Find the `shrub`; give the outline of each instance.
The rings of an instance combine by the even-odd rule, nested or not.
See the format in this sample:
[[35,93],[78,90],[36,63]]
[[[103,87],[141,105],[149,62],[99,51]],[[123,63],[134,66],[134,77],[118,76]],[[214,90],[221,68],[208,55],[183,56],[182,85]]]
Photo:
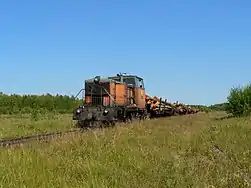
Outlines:
[[230,90],[230,93],[228,97],[227,98],[228,102],[226,106],[226,111],[234,116],[238,117],[242,116],[246,116],[251,114],[251,83],[249,83],[249,84],[243,87],[235,87]]

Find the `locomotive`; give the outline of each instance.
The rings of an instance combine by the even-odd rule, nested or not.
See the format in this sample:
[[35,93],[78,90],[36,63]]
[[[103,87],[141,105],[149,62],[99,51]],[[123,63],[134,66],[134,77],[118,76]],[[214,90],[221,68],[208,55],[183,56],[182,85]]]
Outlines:
[[144,119],[149,117],[149,113],[150,109],[145,100],[146,94],[145,95],[144,81],[141,77],[133,75],[119,74],[115,76],[103,78],[99,76],[89,79],[85,80],[85,84],[84,89],[81,90],[77,96],[82,92],[84,98],[82,104],[78,108],[74,110],[73,115],[73,120],[77,121],[78,126],[82,128],[87,127],[114,126],[116,122],[125,122],[132,121],[135,119]]

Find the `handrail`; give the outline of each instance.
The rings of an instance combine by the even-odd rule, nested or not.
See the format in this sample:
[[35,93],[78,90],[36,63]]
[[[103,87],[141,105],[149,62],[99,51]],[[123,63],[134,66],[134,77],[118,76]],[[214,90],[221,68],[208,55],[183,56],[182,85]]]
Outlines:
[[[105,86],[101,86],[97,84],[95,86],[99,87],[100,88],[104,89],[105,93],[106,94],[111,98],[113,103],[116,105],[117,105],[117,104],[114,98],[104,87]],[[86,90],[85,89],[81,89],[75,97],[75,100],[81,92],[82,91]],[[81,97],[84,98],[84,97],[85,96]]]

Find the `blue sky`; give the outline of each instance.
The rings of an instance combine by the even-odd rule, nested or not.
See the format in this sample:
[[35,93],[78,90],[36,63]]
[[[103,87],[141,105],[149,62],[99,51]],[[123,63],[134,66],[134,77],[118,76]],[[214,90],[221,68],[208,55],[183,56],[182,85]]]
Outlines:
[[207,0],[177,0],[173,1],[161,0],[151,1],[135,0],[118,1],[112,0],[98,0],[86,1],[80,0],[62,1],[0,0],[0,56],[1,74],[0,91],[7,93],[16,93],[20,94],[27,93],[39,94],[44,93],[77,94],[86,79],[96,75],[109,76],[121,72],[125,72],[139,75],[145,79],[146,91],[151,95],[161,96],[173,101],[177,100],[185,103],[208,104],[224,102],[231,87],[248,83],[250,79],[251,61],[251,1],[246,0]]

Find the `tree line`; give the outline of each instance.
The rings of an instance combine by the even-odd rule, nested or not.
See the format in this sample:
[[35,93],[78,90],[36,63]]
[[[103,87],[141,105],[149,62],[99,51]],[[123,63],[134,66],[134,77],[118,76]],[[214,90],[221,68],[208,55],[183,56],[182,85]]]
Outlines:
[[[46,112],[71,113],[72,113],[73,109],[81,104],[81,100],[74,97],[75,96],[59,95],[53,95],[49,94],[41,95],[18,95],[16,94],[8,95],[0,92],[0,114],[8,114],[27,113],[31,113],[35,111]],[[192,105],[191,106],[199,108],[202,111],[225,111],[231,114],[236,117],[251,115],[251,83],[250,83],[242,87],[235,87],[231,89],[226,103],[211,105],[212,106]]]
[[[72,113],[74,108],[75,108],[81,104],[81,100],[77,99],[73,96],[61,95],[55,95],[55,96],[50,94],[40,95],[19,95],[15,94],[9,95],[2,93],[0,93],[0,114],[6,114],[33,113],[34,111],[43,112],[47,112],[68,113]],[[198,105],[191,105],[194,107],[198,108],[202,111],[205,111],[210,109],[206,106]]]
[[2,93],[0,93],[0,114],[9,114],[26,113],[30,113],[34,111],[34,110],[46,112],[70,113],[72,112],[74,108],[81,104],[81,100],[77,98],[76,100],[74,96],[60,95],[56,95],[54,96],[50,94],[40,95],[19,95],[15,94],[9,95]]
[[207,106],[205,105],[189,105],[189,106],[199,109],[201,111],[209,111],[207,112],[212,111],[226,111],[226,107],[227,103],[218,103],[220,104],[215,104]]

